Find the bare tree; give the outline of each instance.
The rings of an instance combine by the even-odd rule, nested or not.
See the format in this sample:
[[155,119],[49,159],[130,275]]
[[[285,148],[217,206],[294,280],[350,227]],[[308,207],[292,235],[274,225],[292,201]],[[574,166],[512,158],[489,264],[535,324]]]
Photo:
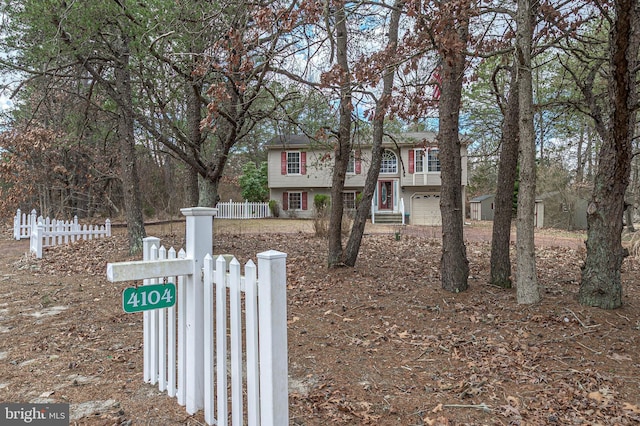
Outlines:
[[537,303],[540,299],[537,281],[534,235],[534,224],[536,164],[536,158],[533,102],[531,53],[533,40],[533,24],[536,12],[537,2],[529,0],[518,0],[517,19],[516,52],[516,59],[518,70],[520,155],[519,153],[520,179],[518,195],[517,228],[517,271],[516,282],[518,303],[525,304]]
[[638,57],[640,42],[640,4],[634,0],[615,0],[614,5],[614,17],[609,18],[610,32],[610,47],[608,92],[611,105],[606,121],[594,97],[592,87],[585,83],[581,87],[591,107],[591,113],[602,140],[602,146],[598,155],[598,164],[592,197],[587,210],[588,229],[587,234],[587,255],[582,270],[582,278],[578,298],[581,304],[609,309],[613,309],[622,306],[621,264],[628,252],[621,243],[625,205],[624,199],[630,176],[632,153],[632,141],[636,125],[636,118],[638,106],[637,90]]
[[[510,243],[513,212],[514,185],[516,181],[519,145],[519,94],[517,76],[517,72],[514,68],[510,69],[511,81],[506,103],[503,108],[504,119],[502,129],[497,187],[495,199],[495,208],[492,232],[492,239],[490,265],[491,271],[491,284],[510,289],[512,285],[511,276]],[[499,102],[501,106],[505,102]]]
[[466,49],[468,38],[471,1],[464,0],[457,2],[443,2],[441,6],[440,41],[438,45],[442,61],[442,71],[441,96],[439,106],[440,128],[438,138],[440,151],[441,177],[442,184],[441,189],[440,208],[442,220],[442,236],[441,279],[443,289],[453,292],[459,292],[468,289],[469,262],[467,258],[463,234],[464,209],[462,197],[462,170],[459,122],[462,88],[465,69],[467,64]]

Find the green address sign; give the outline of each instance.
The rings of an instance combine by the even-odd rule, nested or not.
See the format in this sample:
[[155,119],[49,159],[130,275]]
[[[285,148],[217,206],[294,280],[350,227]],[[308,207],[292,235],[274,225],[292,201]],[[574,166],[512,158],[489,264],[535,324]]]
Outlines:
[[123,308],[126,313],[133,313],[143,311],[170,307],[175,304],[176,294],[176,289],[174,283],[167,283],[165,284],[153,284],[126,288],[123,293]]

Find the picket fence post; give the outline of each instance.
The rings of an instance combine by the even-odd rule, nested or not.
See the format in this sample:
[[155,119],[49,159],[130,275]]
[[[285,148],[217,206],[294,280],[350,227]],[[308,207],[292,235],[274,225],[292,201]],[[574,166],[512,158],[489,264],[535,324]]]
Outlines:
[[15,217],[14,215],[14,239],[19,240],[20,240],[20,236],[21,216],[21,211],[18,207]]
[[30,252],[35,253],[37,258],[42,258],[43,244],[43,237],[44,229],[42,223],[35,224],[35,223],[31,225],[30,248]]
[[186,327],[187,333],[186,342],[189,349],[186,354],[186,372],[187,388],[178,391],[185,392],[186,411],[191,415],[204,408],[204,378],[202,374],[204,370],[204,308],[203,301],[204,293],[202,275],[203,262],[206,255],[212,251],[213,243],[213,219],[217,212],[216,208],[195,207],[181,209],[182,214],[186,217],[186,230],[185,241],[186,257],[193,260],[193,273],[185,277],[186,297]]
[[287,347],[286,260],[287,254],[272,250],[257,254],[258,262],[258,294],[260,331],[259,338],[261,413],[261,424],[265,426],[288,425],[288,370]]

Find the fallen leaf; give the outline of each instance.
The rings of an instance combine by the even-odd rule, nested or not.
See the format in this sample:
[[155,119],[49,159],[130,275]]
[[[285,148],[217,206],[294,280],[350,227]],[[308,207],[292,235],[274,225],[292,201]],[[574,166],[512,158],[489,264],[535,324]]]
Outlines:
[[300,320],[300,317],[294,316],[290,321],[289,319],[288,324],[292,324]]
[[636,405],[635,405],[628,403],[625,402],[623,405],[623,409],[632,411],[637,414],[640,414],[640,407],[639,407]]
[[597,391],[593,391],[595,392],[591,392],[588,394],[588,398],[596,401],[600,403],[602,403],[605,399],[601,392]]
[[622,355],[615,353],[612,354],[607,357],[609,358],[616,361],[632,361],[632,359],[630,356],[626,355]]
[[435,413],[442,411],[443,409],[443,404],[441,403],[439,404],[430,412]]

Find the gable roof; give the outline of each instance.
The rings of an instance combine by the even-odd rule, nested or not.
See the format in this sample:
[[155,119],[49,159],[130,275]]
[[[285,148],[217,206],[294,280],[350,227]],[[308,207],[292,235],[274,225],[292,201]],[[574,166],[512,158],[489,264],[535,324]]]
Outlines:
[[470,202],[481,202],[490,198],[495,197],[495,194],[488,194],[484,195],[478,196],[470,200]]

